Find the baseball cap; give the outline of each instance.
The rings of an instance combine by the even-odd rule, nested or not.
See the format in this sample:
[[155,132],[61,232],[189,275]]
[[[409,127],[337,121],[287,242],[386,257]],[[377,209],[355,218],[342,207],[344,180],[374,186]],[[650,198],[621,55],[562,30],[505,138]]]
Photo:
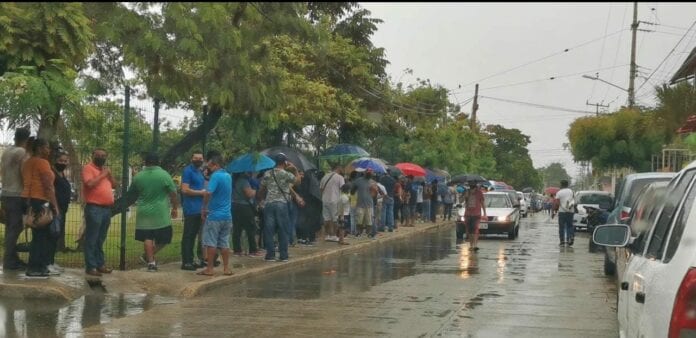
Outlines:
[[279,153],[274,156],[274,161],[275,159],[276,164],[279,164],[284,162],[288,160],[287,156],[283,153],[281,153],[283,152]]

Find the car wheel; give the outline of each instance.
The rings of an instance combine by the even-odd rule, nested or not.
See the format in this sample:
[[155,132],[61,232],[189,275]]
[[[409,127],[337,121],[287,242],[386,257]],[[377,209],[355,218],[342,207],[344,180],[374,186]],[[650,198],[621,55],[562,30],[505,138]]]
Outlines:
[[518,225],[515,229],[515,238],[518,238],[519,236],[519,229],[520,229]]
[[514,224],[512,228],[508,233],[508,239],[513,240],[516,238],[516,229],[517,229],[515,225]]
[[608,258],[606,254],[605,253],[604,260],[604,274],[607,276],[611,276],[615,275],[616,267],[615,263],[612,263]]

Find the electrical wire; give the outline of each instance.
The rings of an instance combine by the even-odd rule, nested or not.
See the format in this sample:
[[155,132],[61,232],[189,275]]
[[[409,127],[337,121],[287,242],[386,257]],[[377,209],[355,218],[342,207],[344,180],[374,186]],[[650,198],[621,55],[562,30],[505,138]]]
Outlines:
[[[606,43],[606,39],[605,38],[602,42],[601,50],[598,65],[597,67],[602,67],[603,56],[605,48]],[[607,19],[605,26],[604,34],[606,35],[607,33],[611,17],[612,6],[609,6],[609,11]],[[594,94],[597,82],[598,81],[594,81],[592,87],[590,98],[591,101],[594,98]]]
[[531,61],[526,62],[522,64],[508,69],[488,76],[482,78],[468,83],[461,87],[465,87],[475,83],[478,83],[485,80],[502,75],[526,66],[543,61],[552,57],[566,53],[570,51],[590,44],[607,38],[627,30],[628,29],[624,28],[620,30],[588,41],[565,49]]
[[694,21],[690,27],[689,30],[686,31],[682,37],[667,55],[646,79],[638,88],[635,92],[638,93],[640,90],[648,81],[655,73],[673,53],[679,45],[684,39],[695,25],[696,25],[696,21]]
[[525,102],[521,101],[507,99],[497,98],[486,96],[481,96],[479,97],[498,101],[512,103],[530,106],[544,109],[557,110],[574,113],[581,114],[595,114],[595,112],[580,110],[568,108],[554,106],[534,103]]
[[[616,65],[618,60],[618,56],[621,49],[622,44],[621,46],[622,35],[619,35],[619,39],[617,45],[617,47],[613,64]],[[621,27],[623,27],[625,23],[626,16],[628,11],[628,6],[626,6],[625,9],[622,19]],[[609,92],[612,88],[613,87],[607,84],[607,90],[603,99],[602,98],[602,102],[606,101]],[[613,82],[613,78],[615,73],[615,69],[610,73],[609,82]]]

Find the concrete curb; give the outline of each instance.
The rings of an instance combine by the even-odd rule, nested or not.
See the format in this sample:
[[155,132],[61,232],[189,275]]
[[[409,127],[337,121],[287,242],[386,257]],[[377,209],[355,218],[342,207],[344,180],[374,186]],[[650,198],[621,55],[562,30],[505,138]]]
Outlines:
[[368,248],[377,245],[385,244],[395,240],[404,239],[416,235],[447,227],[454,227],[454,221],[429,224],[423,227],[416,226],[415,230],[397,233],[393,235],[375,240],[343,246],[297,258],[285,263],[268,263],[268,265],[251,269],[231,276],[219,276],[202,281],[192,282],[182,289],[178,296],[185,298],[190,298],[198,296],[208,291],[250,278],[265,274],[302,266],[331,258],[338,257]]
[[59,285],[57,286],[41,284],[36,285],[28,284],[0,283],[0,297],[11,299],[38,299],[54,301],[70,301],[78,297],[80,293],[78,290],[72,289]]

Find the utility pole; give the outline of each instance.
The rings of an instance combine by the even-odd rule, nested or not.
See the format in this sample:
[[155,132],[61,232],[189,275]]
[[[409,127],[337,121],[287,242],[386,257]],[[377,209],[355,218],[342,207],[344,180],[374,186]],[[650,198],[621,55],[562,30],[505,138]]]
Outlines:
[[588,99],[587,101],[586,99],[586,105],[591,106],[595,106],[596,108],[596,116],[599,116],[599,107],[607,108],[610,106],[608,105],[603,105],[599,103],[589,103]]
[[635,104],[635,95],[634,91],[635,89],[636,67],[636,46],[637,32],[639,24],[637,17],[637,2],[634,2],[633,21],[631,26],[632,34],[631,54],[630,69],[629,81],[628,96],[628,104],[629,108],[633,108]]
[[478,96],[479,84],[475,84],[475,94],[473,100],[472,112],[471,119],[471,129],[474,131],[478,130],[477,129],[476,125],[476,121],[478,106]]

